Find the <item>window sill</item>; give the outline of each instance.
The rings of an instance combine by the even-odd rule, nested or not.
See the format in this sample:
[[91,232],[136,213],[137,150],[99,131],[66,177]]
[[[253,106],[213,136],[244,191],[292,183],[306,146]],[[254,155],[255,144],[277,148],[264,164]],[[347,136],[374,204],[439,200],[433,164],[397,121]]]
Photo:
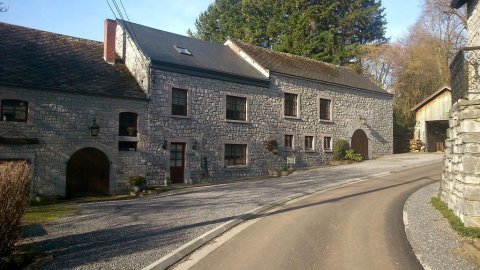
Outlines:
[[229,166],[224,168],[225,171],[234,171],[247,170],[251,168],[247,165],[239,165],[237,166]]
[[191,119],[191,117],[187,115],[188,116],[180,115],[171,115],[172,118],[185,119]]
[[138,133],[136,137],[130,136],[118,136],[118,141],[123,141],[134,142],[138,142],[139,140],[138,135]]
[[285,116],[284,114],[284,119],[295,120],[301,120],[301,118],[297,116]]
[[228,123],[232,123],[247,124],[251,124],[251,122],[247,121],[240,120],[236,120],[226,119],[227,124]]
[[327,153],[333,153],[333,150],[329,149],[324,149],[324,152]]
[[319,119],[320,122],[327,123],[333,123],[333,120],[331,120]]
[[283,152],[292,152],[296,150],[292,148],[287,148],[286,146],[283,150]]
[[304,153],[316,153],[317,151],[313,149],[306,149],[308,150],[303,150]]

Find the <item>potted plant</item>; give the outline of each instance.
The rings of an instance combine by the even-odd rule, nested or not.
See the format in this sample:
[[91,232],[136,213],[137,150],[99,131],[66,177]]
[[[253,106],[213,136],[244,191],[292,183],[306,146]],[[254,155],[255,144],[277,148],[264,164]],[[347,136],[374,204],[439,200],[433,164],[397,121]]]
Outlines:
[[129,178],[129,182],[134,192],[139,192],[141,191],[143,187],[146,183],[145,177],[141,176],[133,176]]
[[288,164],[285,163],[282,168],[281,175],[282,176],[288,176],[290,173]]
[[276,169],[271,168],[273,169],[268,169],[268,172],[270,176],[274,176],[277,177],[281,175],[281,174],[280,170]]

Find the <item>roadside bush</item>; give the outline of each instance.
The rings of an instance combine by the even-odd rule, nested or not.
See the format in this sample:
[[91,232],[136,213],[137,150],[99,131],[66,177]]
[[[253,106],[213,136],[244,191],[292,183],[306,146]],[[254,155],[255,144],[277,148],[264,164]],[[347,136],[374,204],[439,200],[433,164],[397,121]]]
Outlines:
[[350,149],[350,145],[349,144],[346,140],[340,139],[336,141],[333,148],[333,159],[336,160],[343,160],[345,159],[346,151]]
[[146,180],[145,177],[141,176],[133,176],[129,178],[129,182],[131,186],[142,186],[146,184]]
[[29,204],[30,182],[30,169],[28,163],[25,161],[9,161],[0,163],[0,258],[8,256],[13,253],[16,243],[19,239],[21,231],[21,219],[25,212]]
[[363,160],[363,158],[361,154],[355,152],[353,149],[350,149],[346,151],[345,158],[346,160],[361,161]]

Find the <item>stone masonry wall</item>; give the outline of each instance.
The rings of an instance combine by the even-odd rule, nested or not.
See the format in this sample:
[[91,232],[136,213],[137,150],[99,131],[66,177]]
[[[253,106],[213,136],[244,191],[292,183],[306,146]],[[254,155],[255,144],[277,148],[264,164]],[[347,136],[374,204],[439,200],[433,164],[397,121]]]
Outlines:
[[480,100],[471,101],[463,100],[453,106],[450,115],[450,127],[447,132],[446,148],[445,153],[444,168],[440,190],[441,199],[447,203],[449,207],[459,216],[466,226],[480,226],[480,191],[479,187],[480,183],[480,124],[478,120],[480,117]]
[[[358,91],[280,75],[273,75],[270,88],[265,88],[156,70],[152,79],[151,100],[149,107],[150,154],[157,161],[148,161],[161,169],[165,169],[167,178],[169,174],[169,148],[171,142],[183,142],[187,144],[185,176],[187,180],[198,181],[202,171],[201,164],[202,157],[206,157],[208,162],[209,180],[219,180],[246,177],[266,174],[268,168],[280,168],[286,161],[286,157],[295,155],[297,166],[303,167],[319,165],[332,158],[332,152],[323,150],[323,136],[331,136],[334,142],[340,138],[350,140],[355,129],[363,129],[369,138],[370,159],[392,153],[392,113],[391,96]],[[236,143],[247,144],[247,166],[224,168],[224,147],[225,143]],[[225,104],[227,95],[247,97],[247,121],[243,122],[226,120]],[[187,117],[171,116],[171,88],[179,88],[188,90],[189,113]],[[284,118],[283,103],[284,92],[299,93],[300,118]],[[333,105],[333,121],[319,121],[319,101],[320,97],[332,99]],[[265,141],[275,138],[279,145],[279,155],[274,155],[265,148]],[[294,147],[293,152],[283,147],[285,134],[294,135]],[[314,150],[304,150],[304,135],[314,136]],[[168,148],[165,152],[159,146],[165,138],[168,142]],[[366,118],[366,125],[361,125],[360,116]]]
[[[472,65],[468,66],[469,71],[464,75],[468,77],[469,85],[468,94],[453,105],[450,113],[445,152],[444,167],[440,189],[440,198],[448,204],[449,208],[453,210],[457,216],[459,216],[466,226],[475,227],[480,227],[480,124],[478,120],[480,119],[480,95],[478,95],[480,83],[473,75]],[[478,0],[468,1],[467,13],[468,11],[468,47],[480,46],[480,7]],[[474,57],[469,60],[475,60]]]
[[[41,143],[30,145],[0,145],[0,159],[26,158],[33,162],[34,168],[34,174],[32,188],[33,194],[53,194],[64,195],[66,183],[66,165],[71,155],[82,148],[87,147],[93,147],[99,149],[107,155],[111,163],[110,178],[110,192],[114,193],[126,190],[128,186],[128,177],[135,175],[145,175],[147,164],[145,153],[147,152],[146,145],[148,135],[147,124],[147,101],[120,99],[106,97],[48,91],[35,90],[0,86],[0,99],[19,99],[29,102],[29,113],[27,122],[8,122],[0,121],[0,136],[11,137],[25,137],[38,138]],[[138,151],[126,152],[118,152],[118,121],[120,112],[134,112],[138,114]],[[91,137],[88,127],[92,124],[94,116],[100,127],[100,133],[98,137]]]

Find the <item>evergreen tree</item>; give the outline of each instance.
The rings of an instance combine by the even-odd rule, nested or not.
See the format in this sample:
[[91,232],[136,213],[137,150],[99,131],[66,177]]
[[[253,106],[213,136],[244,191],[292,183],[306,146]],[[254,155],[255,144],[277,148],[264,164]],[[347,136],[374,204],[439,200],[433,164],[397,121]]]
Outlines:
[[386,22],[380,0],[340,0],[336,1],[328,0],[216,0],[205,12],[201,13],[196,22],[196,32],[191,36],[218,43],[222,43],[228,38],[238,39],[250,44],[304,56],[332,63],[345,65],[359,62],[363,44],[383,43],[387,41],[384,35]]

